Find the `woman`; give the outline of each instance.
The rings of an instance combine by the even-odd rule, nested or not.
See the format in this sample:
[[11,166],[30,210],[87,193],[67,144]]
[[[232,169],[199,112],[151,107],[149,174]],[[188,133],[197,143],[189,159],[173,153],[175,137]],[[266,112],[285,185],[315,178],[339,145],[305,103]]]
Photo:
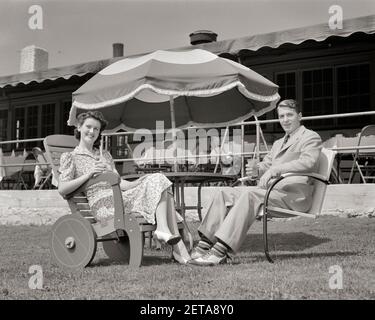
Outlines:
[[[148,223],[157,225],[154,236],[158,240],[173,246],[173,256],[180,263],[184,264],[191,258],[179,234],[173,198],[169,191],[172,183],[162,174],[157,173],[144,176],[135,181],[122,180],[120,186],[122,192],[125,212],[136,212],[142,215]],[[96,146],[100,142],[101,132],[105,129],[107,122],[99,111],[90,111],[77,116],[78,123],[75,133],[76,138],[80,141],[78,146],[71,152],[62,154],[60,162],[60,173],[58,191],[63,196],[72,192],[89,179],[107,171],[112,171],[118,173],[115,168],[113,160],[109,152],[103,150],[102,155]],[[113,196],[112,190],[109,184],[105,182],[101,182],[88,187],[86,193],[89,205],[96,219],[100,221],[111,219],[114,215]]]

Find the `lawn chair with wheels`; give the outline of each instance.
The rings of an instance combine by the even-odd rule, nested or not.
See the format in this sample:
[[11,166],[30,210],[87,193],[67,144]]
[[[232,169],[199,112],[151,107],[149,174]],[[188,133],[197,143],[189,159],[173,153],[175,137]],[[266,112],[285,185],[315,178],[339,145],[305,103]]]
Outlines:
[[[264,250],[268,261],[273,263],[273,259],[270,257],[268,247],[267,225],[268,215],[276,214],[278,216],[282,215],[289,216],[301,216],[311,218],[315,218],[320,214],[325,196],[326,188],[329,183],[329,180],[331,173],[336,152],[323,148],[320,155],[318,169],[318,173],[285,173],[273,181],[266,192],[263,209],[263,230]],[[268,202],[270,194],[276,185],[281,181],[290,177],[294,177],[297,176],[302,176],[309,177],[314,179],[314,188],[312,198],[312,205],[310,209],[307,213],[281,208],[268,206]]]
[[[122,262],[127,262],[132,267],[138,267],[142,265],[145,233],[155,230],[156,226],[146,222],[144,218],[133,213],[124,212],[122,194],[119,186],[121,179],[116,173],[107,172],[89,180],[73,192],[65,197],[72,213],[61,217],[54,223],[51,234],[50,245],[52,255],[57,264],[68,269],[79,269],[89,265],[95,255],[98,242],[102,242],[104,251],[110,259]],[[98,221],[92,216],[85,192],[88,187],[102,181],[108,182],[112,186],[115,213],[113,218],[105,222]],[[58,170],[62,153],[72,151],[79,142],[73,136],[61,135],[51,135],[44,139],[45,150],[55,176],[59,176]],[[184,223],[178,223],[179,231],[183,235]]]

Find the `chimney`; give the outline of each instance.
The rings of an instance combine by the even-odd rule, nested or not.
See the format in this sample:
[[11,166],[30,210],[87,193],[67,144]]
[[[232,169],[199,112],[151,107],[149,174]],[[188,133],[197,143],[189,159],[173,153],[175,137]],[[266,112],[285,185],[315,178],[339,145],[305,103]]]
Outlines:
[[44,49],[34,46],[36,45],[31,45],[26,47],[21,50],[20,73],[32,72],[39,71],[43,71],[48,69],[48,52]]
[[195,45],[203,43],[216,42],[217,38],[217,34],[211,31],[207,30],[199,30],[190,34],[190,41],[191,45]]
[[124,55],[124,44],[122,43],[114,43],[112,44],[113,48],[113,58],[119,57],[123,57]]

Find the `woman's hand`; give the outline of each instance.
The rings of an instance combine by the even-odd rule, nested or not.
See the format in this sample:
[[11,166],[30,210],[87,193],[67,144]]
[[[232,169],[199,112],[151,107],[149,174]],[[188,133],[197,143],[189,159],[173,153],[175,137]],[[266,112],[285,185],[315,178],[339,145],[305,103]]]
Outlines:
[[105,163],[101,161],[96,161],[93,169],[90,173],[90,177],[95,177],[105,172],[109,172],[108,171],[112,172],[112,169],[109,164]]

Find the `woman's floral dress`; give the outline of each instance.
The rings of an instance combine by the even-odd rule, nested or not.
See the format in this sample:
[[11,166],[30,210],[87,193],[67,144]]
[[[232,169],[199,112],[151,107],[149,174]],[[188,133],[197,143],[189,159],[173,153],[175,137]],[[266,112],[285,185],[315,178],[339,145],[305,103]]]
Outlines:
[[[162,192],[168,189],[172,184],[163,174],[155,173],[139,178],[143,181],[134,188],[122,192],[125,212],[129,212],[138,213],[142,215],[148,223],[155,224],[155,212],[161,197]],[[100,154],[98,149],[94,149],[93,154],[78,147],[71,152],[63,153],[60,160],[59,181],[70,181],[92,171],[96,162],[100,159]],[[101,182],[90,186],[87,190],[87,197],[89,205],[95,218],[102,222],[111,218],[114,216],[114,206],[112,189],[107,182]],[[109,152],[103,150],[103,156],[101,160],[111,165],[112,169],[116,172],[112,157]]]

